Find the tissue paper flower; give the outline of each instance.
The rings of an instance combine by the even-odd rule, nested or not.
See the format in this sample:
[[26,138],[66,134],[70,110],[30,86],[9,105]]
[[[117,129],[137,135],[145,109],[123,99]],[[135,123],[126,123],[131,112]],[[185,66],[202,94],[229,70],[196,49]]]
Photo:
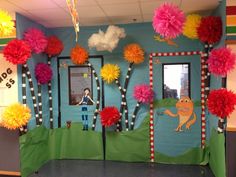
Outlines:
[[185,20],[184,12],[177,7],[177,6],[170,3],[165,3],[163,4],[155,10],[153,20],[153,27],[156,33],[158,33],[163,37],[169,39],[173,39],[177,37],[182,33],[183,27]]
[[127,45],[124,49],[124,57],[129,63],[133,63],[138,64],[143,62],[144,60],[144,52],[143,50],[140,46],[140,45],[134,43],[132,44]]
[[46,37],[42,31],[38,29],[34,28],[31,28],[27,30],[24,34],[24,40],[28,43],[31,48],[32,52],[36,53],[37,54],[44,52],[48,42]]
[[115,80],[119,78],[120,74],[120,69],[118,65],[110,64],[105,64],[101,69],[101,76],[104,81],[108,83],[112,83]]
[[6,60],[16,65],[17,64],[25,64],[27,61],[31,56],[31,51],[30,47],[26,42],[22,40],[15,39],[13,40],[12,40],[5,46],[3,50],[3,54]]
[[38,82],[38,83],[42,84],[46,84],[50,81],[51,81],[53,73],[51,67],[49,65],[42,63],[38,63],[35,67],[35,76]]

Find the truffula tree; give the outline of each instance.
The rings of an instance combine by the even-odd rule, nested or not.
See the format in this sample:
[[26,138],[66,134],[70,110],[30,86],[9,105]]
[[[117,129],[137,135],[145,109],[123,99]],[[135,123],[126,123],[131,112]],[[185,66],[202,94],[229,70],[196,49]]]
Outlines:
[[[39,122],[40,126],[41,125],[43,121],[42,111],[43,111],[42,108],[42,92],[41,85],[46,84],[47,84],[51,81],[52,77],[52,71],[51,67],[46,64],[42,63],[38,63],[35,67],[35,76],[37,81],[38,87],[38,100],[39,116],[39,120],[42,120],[42,121]],[[50,98],[49,96],[49,100],[51,100]]]
[[[47,38],[47,45],[45,49],[45,53],[47,54],[47,62],[49,66],[50,68],[51,66],[51,60],[53,57],[57,57],[61,53],[64,48],[62,41],[55,36],[50,36],[48,37]],[[53,105],[52,90],[52,86],[51,79],[48,83],[48,87],[49,103],[49,112],[50,128],[52,129],[54,128],[53,119]]]
[[92,130],[95,130],[96,127],[97,117],[99,113],[100,103],[100,82],[97,75],[96,71],[93,66],[89,61],[89,56],[87,50],[77,44],[76,45],[75,47],[71,49],[71,53],[70,54],[72,62],[77,65],[81,65],[86,64],[90,67],[95,79],[97,87],[97,98],[96,105],[93,117]]
[[[22,65],[22,102],[25,107],[26,107],[27,102],[26,97],[26,76],[28,77],[28,81],[29,81],[31,95],[33,100],[34,110],[34,112],[37,119],[38,115],[38,111],[36,102],[36,98],[34,92],[33,84],[31,76],[27,63],[28,60],[31,56],[31,49],[30,47],[25,41],[17,39],[13,39],[15,40],[10,41],[7,45],[3,50],[3,54],[5,59],[10,62],[16,65]],[[21,134],[27,132],[27,126],[22,126],[24,127],[20,127]]]
[[121,115],[120,119],[116,125],[117,127],[117,131],[121,131],[122,129],[122,124],[121,124],[123,112],[125,112],[125,130],[128,131],[129,129],[129,125],[128,108],[126,96],[127,90],[132,73],[133,67],[135,64],[139,64],[143,62],[144,60],[144,53],[143,49],[137,44],[133,43],[128,45],[124,48],[124,57],[126,61],[128,61],[129,64],[127,73],[125,77],[125,82],[123,88],[119,80],[120,70],[118,66],[116,65],[109,64],[105,65],[104,66],[101,70],[101,75],[104,81],[108,83],[115,81],[115,82],[118,87],[121,94],[122,99],[120,109],[120,115]]
[[133,112],[132,117],[130,129],[132,130],[134,129],[136,117],[139,109],[140,108],[140,104],[149,104],[152,100],[154,96],[154,93],[152,89],[151,89],[149,85],[145,84],[139,84],[134,87],[134,91],[133,95],[134,97],[137,101],[137,103]]
[[[101,76],[104,81],[109,84],[115,82],[121,94],[122,98],[122,100],[120,108],[120,116],[122,119],[123,109],[125,109],[125,118],[126,116],[128,120],[128,115],[127,102],[124,90],[121,86],[119,79],[120,75],[120,69],[118,65],[112,64],[105,64],[101,69]],[[121,124],[118,124],[118,128],[119,126]]]

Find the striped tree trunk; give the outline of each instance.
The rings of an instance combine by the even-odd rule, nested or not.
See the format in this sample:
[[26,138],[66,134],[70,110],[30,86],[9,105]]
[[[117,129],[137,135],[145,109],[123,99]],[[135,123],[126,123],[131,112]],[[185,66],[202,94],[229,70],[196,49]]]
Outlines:
[[[37,93],[38,97],[38,102],[39,116],[39,120],[42,120],[43,120],[42,113],[42,90],[41,92],[42,88],[41,90],[41,85],[42,84],[38,83],[38,95]],[[39,125],[42,125],[42,121],[41,122],[39,121]]]
[[122,97],[122,100],[120,108],[120,119],[118,123],[117,124],[117,131],[121,131],[123,129],[118,126],[121,124],[122,114],[123,116],[123,110],[125,113],[125,119],[126,131],[130,130],[129,129],[128,115],[128,111],[127,102],[124,90],[121,86],[121,85],[118,79],[115,80],[116,85],[117,85]]
[[141,102],[137,102],[137,103],[134,110],[132,117],[131,124],[131,130],[133,130],[135,125],[135,122],[138,111],[140,107]]
[[[25,68],[26,67],[22,66],[22,103],[25,107],[27,106],[27,102],[26,89],[26,75]],[[27,132],[27,125],[26,125],[20,128],[20,135],[22,135]]]
[[[48,88],[49,102],[49,113],[50,127],[52,130],[54,127],[53,112],[53,105],[52,94],[51,79],[48,83]],[[48,64],[51,68],[51,57],[48,56],[47,61]]]
[[100,102],[100,96],[101,98],[100,91],[101,86],[100,88],[100,82],[97,74],[96,71],[91,63],[88,61],[87,63],[89,67],[90,67],[93,74],[94,75],[97,87],[97,97],[96,106],[93,117],[92,130],[94,131],[96,127],[96,123],[98,114],[99,114]]
[[30,89],[30,91],[33,103],[34,111],[36,119],[36,126],[39,126],[40,124],[41,121],[42,123],[42,119],[39,119],[38,109],[37,104],[36,96],[35,95],[34,88],[32,80],[31,74],[30,72],[27,64],[22,65],[24,66],[26,74],[28,78]]

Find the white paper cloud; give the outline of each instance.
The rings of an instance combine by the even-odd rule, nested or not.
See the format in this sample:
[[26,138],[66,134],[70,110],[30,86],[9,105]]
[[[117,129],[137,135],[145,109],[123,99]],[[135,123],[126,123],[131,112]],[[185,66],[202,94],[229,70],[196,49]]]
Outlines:
[[112,25],[110,25],[107,29],[105,33],[101,30],[97,33],[92,34],[90,38],[88,40],[88,44],[89,48],[96,48],[97,51],[107,51],[111,52],[117,47],[118,43],[121,38],[125,38],[126,34],[124,28],[122,28]]

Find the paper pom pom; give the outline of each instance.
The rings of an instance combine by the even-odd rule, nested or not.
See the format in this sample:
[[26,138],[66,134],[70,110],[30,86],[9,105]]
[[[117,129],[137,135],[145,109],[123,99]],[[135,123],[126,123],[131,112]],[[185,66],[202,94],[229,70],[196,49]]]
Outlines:
[[48,42],[46,37],[42,31],[38,29],[34,28],[31,28],[27,30],[24,34],[24,40],[28,43],[31,48],[32,52],[36,53],[37,54],[44,52],[46,47],[47,47],[47,42]]
[[222,48],[214,49],[211,52],[208,60],[207,61],[209,69],[209,71],[213,74],[217,76],[221,76],[224,77],[226,76],[228,72],[232,71],[234,68],[236,57],[236,55],[235,54],[231,52],[231,49],[223,47]]
[[35,67],[35,76],[38,82],[38,83],[42,84],[46,84],[50,81],[51,81],[53,73],[51,67],[49,65],[42,63],[38,63]]
[[2,125],[6,128],[12,130],[18,129],[19,128],[27,124],[31,116],[30,112],[31,112],[29,108],[19,103],[15,103],[6,108],[3,112],[2,117]]
[[0,10],[0,37],[3,37],[11,34],[15,28],[14,25],[13,19],[12,18],[7,12]]
[[138,64],[143,62],[144,60],[144,52],[142,48],[137,44],[131,44],[127,45],[124,49],[124,57],[128,62]]
[[189,38],[192,39],[198,39],[197,29],[199,26],[201,22],[201,18],[202,18],[200,15],[196,14],[190,14],[192,15],[188,15],[184,24],[183,31],[183,35],[184,35]]
[[51,57],[55,56],[60,55],[60,54],[64,48],[62,41],[55,36],[51,36],[47,38],[48,42],[47,46],[45,50],[45,53],[50,57]]
[[87,50],[82,47],[78,45],[75,46],[75,47],[71,49],[71,54],[70,52],[71,59],[74,64],[79,64],[77,65],[84,64],[88,59],[88,54]]
[[15,39],[11,41],[7,44],[7,45],[3,50],[3,54],[6,60],[14,64],[25,64],[27,61],[31,56],[31,51],[30,47],[27,43],[22,40]]
[[134,91],[133,95],[135,99],[139,102],[148,104],[149,103],[151,102],[154,96],[154,92],[153,91],[150,87],[149,85],[145,84],[142,84],[138,85],[134,87]]
[[106,127],[108,127],[112,125],[113,125],[118,122],[120,118],[120,114],[117,108],[115,107],[106,107],[100,112],[101,120],[101,124]]
[[202,42],[211,44],[216,43],[219,41],[220,41],[222,34],[222,22],[220,17],[210,16],[208,17],[203,17],[199,26],[197,29],[198,36],[199,38]]
[[228,89],[221,88],[223,89],[213,90],[211,91],[208,97],[208,100],[207,105],[209,110],[211,114],[215,115],[221,118],[226,118],[234,111],[236,103],[236,94],[231,91],[226,90]]
[[118,65],[110,64],[106,64],[102,67],[101,72],[101,76],[104,81],[108,83],[112,83],[115,80],[119,78],[120,74],[120,69]]
[[183,27],[185,20],[184,12],[180,10],[177,6],[170,3],[165,3],[163,4],[155,10],[153,20],[153,24],[152,24],[155,31],[161,35],[162,37],[170,39],[173,39],[177,37],[182,33]]

